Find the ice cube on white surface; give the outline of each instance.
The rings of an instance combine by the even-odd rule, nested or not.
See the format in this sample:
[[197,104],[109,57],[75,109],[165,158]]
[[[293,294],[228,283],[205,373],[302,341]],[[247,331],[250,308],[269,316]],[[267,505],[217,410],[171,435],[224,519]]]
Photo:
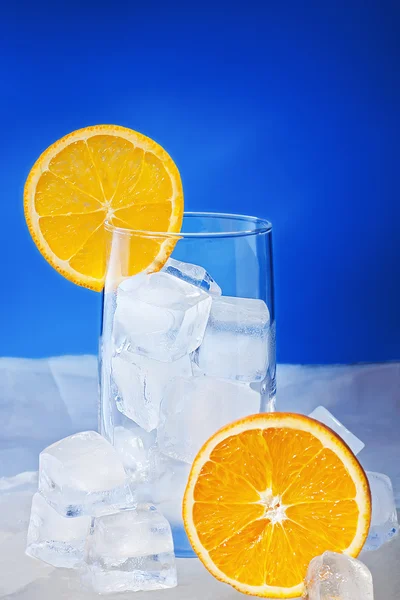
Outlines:
[[308,416],[316,420],[329,427],[343,439],[356,456],[366,445],[350,431],[323,406],[319,406],[308,415]]
[[81,515],[88,515],[93,516],[110,512],[120,507],[130,506],[133,500],[125,470],[115,448],[99,434],[93,431],[88,431],[75,434],[59,441],[42,451],[39,458],[39,490],[50,504],[62,515],[69,517],[75,517]]
[[202,373],[209,376],[248,382],[259,381],[263,380],[266,374],[268,365],[268,339],[270,327],[270,316],[268,308],[264,301],[258,299],[240,298],[223,296],[213,299],[209,320],[202,343],[193,357]]
[[172,362],[192,352],[201,344],[208,319],[212,300],[210,295],[200,288],[163,271],[150,274],[142,273],[126,280],[119,285],[117,296],[117,304],[114,321],[114,336],[117,349],[123,349],[161,361]]
[[157,434],[157,440],[161,452],[175,459],[191,463],[203,443],[222,426],[242,417],[259,412],[260,404],[260,395],[245,384],[203,376],[187,378],[178,377],[171,381],[167,388],[161,405],[160,418],[160,423]]
[[156,438],[156,431],[149,433],[134,423],[130,427],[118,426],[114,427],[114,446],[118,453],[122,461],[131,481],[136,482],[146,481],[149,477],[150,463],[150,449],[154,446]]
[[147,431],[151,431],[158,426],[160,405],[167,383],[175,376],[191,376],[191,363],[189,355],[184,356],[176,361],[169,363],[158,361],[142,356],[125,351],[112,358],[112,373],[114,381],[118,388],[119,393],[116,399],[116,404],[119,411]]
[[176,571],[171,530],[169,523],[152,505],[144,504],[132,510],[127,510],[94,519],[86,545],[84,582],[92,587],[98,593],[107,593],[127,591],[152,590],[173,587],[177,585]]
[[56,567],[73,568],[79,565],[83,559],[86,536],[89,530],[91,519],[88,515],[74,518],[62,517],[46,501],[40,493],[36,493],[33,497],[27,540],[26,553]]
[[368,537],[363,549],[366,550],[376,550],[385,543],[389,541],[399,533],[399,527],[396,506],[392,484],[389,476],[380,473],[366,471],[370,486],[372,501],[372,510],[370,530]]
[[213,296],[221,296],[222,292],[220,287],[205,269],[201,266],[169,258],[162,270],[167,273],[183,280],[202,289]]
[[372,576],[369,570],[362,562],[345,555],[332,552],[326,552],[323,554],[313,559],[310,563],[305,581],[307,594],[306,600],[373,600],[373,587]]

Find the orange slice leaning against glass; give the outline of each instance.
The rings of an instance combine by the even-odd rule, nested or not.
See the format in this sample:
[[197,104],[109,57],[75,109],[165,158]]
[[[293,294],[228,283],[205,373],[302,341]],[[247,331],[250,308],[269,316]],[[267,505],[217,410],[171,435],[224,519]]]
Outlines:
[[235,422],[221,429],[204,444],[194,461],[183,500],[183,513],[185,528],[193,548],[207,569],[218,579],[247,594],[270,598],[296,598],[304,592],[303,582],[310,560],[328,550],[345,553],[355,558],[362,549],[369,530],[371,510],[371,497],[367,478],[362,468],[348,446],[331,430],[313,419],[296,414],[284,413],[254,415]]
[[[104,287],[106,233],[104,225],[107,219],[117,227],[146,231],[180,232],[183,215],[183,196],[181,180],[177,167],[164,149],[151,139],[130,129],[114,125],[99,125],[78,130],[53,143],[36,161],[26,181],[24,192],[24,210],[29,231],[39,250],[49,263],[61,274],[78,285],[99,291]],[[149,237],[141,238],[137,248],[131,249],[135,262],[130,273],[132,275],[143,270],[157,270],[163,266],[174,247],[174,243]]]

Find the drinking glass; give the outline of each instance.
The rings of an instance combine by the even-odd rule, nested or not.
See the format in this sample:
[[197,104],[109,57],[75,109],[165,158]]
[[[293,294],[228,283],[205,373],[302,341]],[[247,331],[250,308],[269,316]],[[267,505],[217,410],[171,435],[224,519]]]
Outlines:
[[[181,514],[183,494],[193,459],[204,442],[223,425],[253,413],[274,410],[275,392],[275,322],[271,223],[259,218],[239,215],[205,213],[185,213],[181,233],[137,231],[107,225],[108,245],[106,278],[103,299],[103,317],[100,349],[101,389],[100,432],[117,448],[128,472],[137,501],[153,502],[170,522],[177,556],[192,556],[193,552],[184,530]],[[140,272],[148,257],[156,256],[151,268]]]

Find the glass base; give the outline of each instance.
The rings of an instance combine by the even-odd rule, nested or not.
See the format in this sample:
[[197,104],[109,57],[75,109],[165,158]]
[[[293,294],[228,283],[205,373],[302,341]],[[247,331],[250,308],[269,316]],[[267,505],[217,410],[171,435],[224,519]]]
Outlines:
[[176,526],[172,528],[172,533],[174,544],[174,553],[177,558],[195,558],[196,555],[192,548],[183,526]]

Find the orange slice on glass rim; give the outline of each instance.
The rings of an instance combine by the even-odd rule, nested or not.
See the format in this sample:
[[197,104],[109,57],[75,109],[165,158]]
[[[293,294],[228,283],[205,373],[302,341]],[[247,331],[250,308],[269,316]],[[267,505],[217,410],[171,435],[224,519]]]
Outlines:
[[[24,192],[24,208],[26,220],[31,235],[39,250],[49,263],[66,278],[81,286],[100,291],[104,285],[105,272],[106,220],[118,227],[151,232],[180,232],[183,215],[183,196],[181,180],[177,167],[164,149],[150,138],[130,129],[114,125],[99,125],[78,130],[53,143],[36,161],[26,181]],[[129,274],[132,275],[145,269],[156,270],[164,264],[172,251],[174,244],[161,239],[144,237],[137,240],[132,256],[135,262]]]
[[284,413],[254,415],[235,422],[221,429],[203,445],[193,463],[183,501],[183,515],[186,532],[195,551],[207,569],[218,579],[247,594],[270,598],[292,598],[300,596],[304,590],[303,582],[310,560],[327,550],[344,553],[354,557],[359,554],[367,537],[370,523],[371,501],[369,486],[365,473],[348,446],[331,430],[313,419],[296,414]]

